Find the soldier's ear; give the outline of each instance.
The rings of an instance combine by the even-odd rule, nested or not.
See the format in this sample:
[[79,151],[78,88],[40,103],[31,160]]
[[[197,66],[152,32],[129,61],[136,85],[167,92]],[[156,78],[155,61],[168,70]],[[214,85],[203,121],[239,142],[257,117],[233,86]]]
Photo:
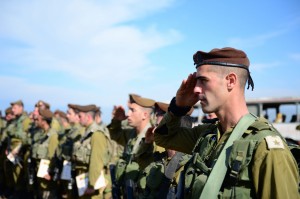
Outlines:
[[226,77],[226,81],[228,91],[229,90],[231,90],[236,86],[237,82],[237,75],[234,73],[233,72],[229,73]]

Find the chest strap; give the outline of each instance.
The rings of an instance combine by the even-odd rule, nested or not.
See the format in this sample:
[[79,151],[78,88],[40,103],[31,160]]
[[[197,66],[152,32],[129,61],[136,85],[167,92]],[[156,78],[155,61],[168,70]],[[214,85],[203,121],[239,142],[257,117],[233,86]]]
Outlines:
[[227,171],[228,167],[226,163],[226,154],[230,154],[231,148],[234,141],[240,138],[243,134],[248,128],[255,120],[256,118],[254,115],[250,114],[245,114],[239,121],[233,130],[233,131],[228,139],[219,156],[206,182],[200,197],[200,199],[215,198],[217,198],[219,191],[221,187]]

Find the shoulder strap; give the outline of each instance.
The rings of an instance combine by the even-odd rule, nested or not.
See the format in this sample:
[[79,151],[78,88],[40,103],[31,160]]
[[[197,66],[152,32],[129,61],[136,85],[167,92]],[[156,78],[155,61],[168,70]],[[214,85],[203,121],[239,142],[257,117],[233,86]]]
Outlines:
[[176,152],[176,153],[172,159],[170,161],[166,168],[165,172],[165,176],[169,179],[171,180],[173,177],[175,173],[177,168],[178,168],[179,161],[180,161],[183,155],[183,153],[181,152]]
[[[255,120],[256,118],[257,117],[251,114],[246,114],[248,115],[243,116],[237,124],[234,129],[222,150],[206,182],[200,197],[200,199],[215,198],[217,198],[219,191],[221,187],[227,171],[228,167],[226,163],[226,154],[230,154],[230,152],[232,145],[235,140],[239,139],[248,128]],[[218,179],[217,181],[215,180]]]

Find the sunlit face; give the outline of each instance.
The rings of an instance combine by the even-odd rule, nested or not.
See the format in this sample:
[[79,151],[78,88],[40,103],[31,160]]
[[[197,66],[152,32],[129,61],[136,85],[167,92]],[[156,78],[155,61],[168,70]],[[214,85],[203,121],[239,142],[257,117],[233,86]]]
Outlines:
[[133,127],[138,127],[141,123],[145,117],[145,113],[141,107],[135,103],[130,103],[128,109],[129,107],[128,116],[128,124]]
[[12,111],[15,116],[17,116],[21,115],[23,111],[23,107],[17,104],[14,104],[12,107]]
[[88,126],[88,115],[87,114],[83,112],[79,112],[78,114],[79,118],[79,123],[83,126]]
[[7,113],[5,117],[6,121],[10,121],[14,119],[16,117],[11,113],[8,114]]
[[43,121],[42,116],[39,115],[35,117],[34,120],[35,124],[39,127],[42,128],[43,126]]
[[196,77],[197,77],[197,81],[196,85],[194,89],[194,93],[198,95],[202,109],[204,113],[217,112],[222,105],[226,100],[227,87],[226,86],[226,77],[222,78],[221,75],[214,71],[210,70],[209,71],[209,67],[217,67],[219,66],[203,65],[199,67],[198,66]]
[[69,108],[67,111],[67,115],[66,113],[69,122],[72,123],[74,123],[78,121],[78,119],[77,121],[78,116],[72,108]]

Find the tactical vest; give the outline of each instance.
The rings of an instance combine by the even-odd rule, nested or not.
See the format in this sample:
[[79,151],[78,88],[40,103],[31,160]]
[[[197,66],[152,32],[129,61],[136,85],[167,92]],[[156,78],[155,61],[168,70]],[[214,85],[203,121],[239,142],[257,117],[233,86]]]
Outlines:
[[58,150],[58,155],[65,160],[66,160],[70,161],[72,156],[73,148],[74,143],[75,143],[80,140],[81,137],[80,130],[77,128],[74,127],[70,129],[65,136],[64,142],[61,145]]
[[[258,119],[247,129],[252,131],[249,133],[244,133],[242,137],[238,140],[234,141],[231,152],[227,161],[229,168],[220,191],[218,198],[251,198],[255,196],[253,192],[252,176],[250,175],[250,163],[258,145],[267,135],[276,135],[281,136],[273,126],[269,125],[267,121],[263,119]],[[211,125],[204,134],[204,136],[199,138],[193,151],[193,155],[192,157],[185,166],[184,171],[184,186],[183,195],[179,196],[179,198],[199,198],[213,165],[222,149],[222,146],[216,149],[217,143],[217,125]]]
[[22,115],[21,115],[13,121],[12,122],[10,127],[7,132],[8,136],[11,138],[19,139],[23,144],[28,144],[29,138],[26,131],[28,131],[28,130],[30,126],[30,121],[28,117],[24,112]]
[[[73,150],[73,160],[82,164],[89,164],[90,160],[91,152],[91,138],[94,132],[95,133],[102,133],[104,134],[106,139],[107,145],[109,147],[111,146],[109,137],[107,137],[106,133],[105,133],[103,128],[93,123],[86,132],[87,132],[80,140],[74,143]],[[108,166],[109,163],[111,158],[111,151],[108,147],[107,154],[105,157],[102,157],[103,159],[104,166]]]
[[[119,185],[124,185],[126,180],[127,179],[131,179],[135,182],[138,178],[139,174],[139,164],[133,160],[135,159],[133,152],[133,148],[135,143],[137,139],[135,130],[133,128],[129,137],[131,137],[130,138],[127,143],[122,154],[122,157],[117,161],[116,166],[116,180]],[[125,176],[126,174],[126,178]]]
[[32,147],[32,157],[35,159],[39,159],[37,160],[44,159],[48,159],[48,152],[50,137],[55,134],[56,134],[56,131],[54,129],[50,129],[48,133],[43,135],[39,137],[39,140],[34,143]]

